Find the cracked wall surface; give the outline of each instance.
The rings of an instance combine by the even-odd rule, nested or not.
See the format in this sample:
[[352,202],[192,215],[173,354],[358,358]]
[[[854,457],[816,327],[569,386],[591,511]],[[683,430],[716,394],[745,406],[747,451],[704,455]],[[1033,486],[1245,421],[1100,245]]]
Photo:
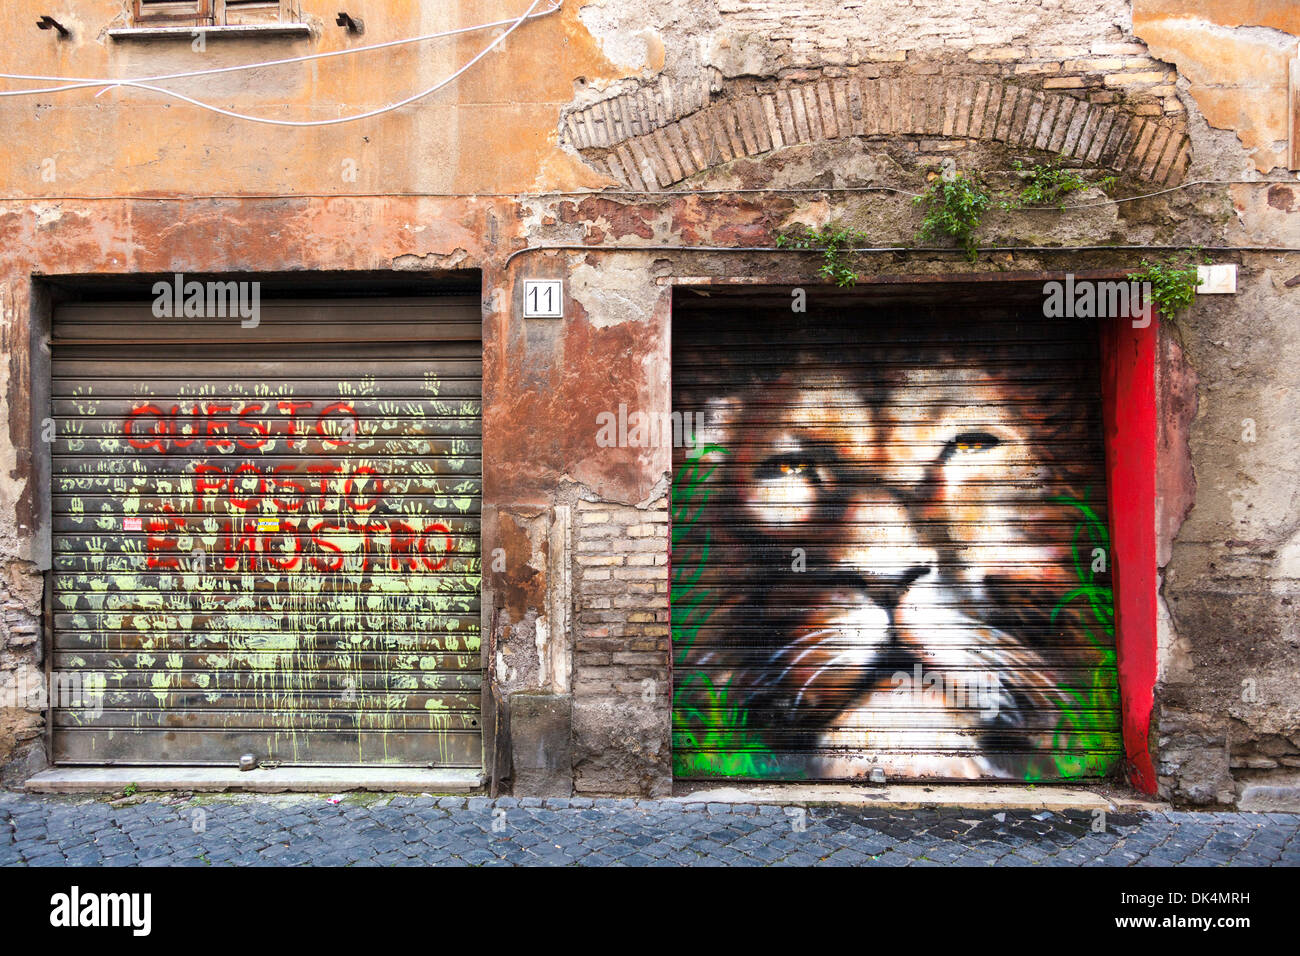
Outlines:
[[1300,7],[1285,0],[1254,0],[1250,2],[1226,2],[1222,0],[1134,0],[1133,32],[1148,44],[1153,54],[1176,65],[1207,125],[1235,133],[1258,172],[1287,167],[1288,65],[1300,55]]

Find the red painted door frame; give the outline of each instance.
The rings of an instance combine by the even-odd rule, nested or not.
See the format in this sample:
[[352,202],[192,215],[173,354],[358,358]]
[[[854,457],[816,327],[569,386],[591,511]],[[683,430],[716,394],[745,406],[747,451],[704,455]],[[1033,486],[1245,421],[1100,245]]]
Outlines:
[[1155,374],[1159,321],[1149,306],[1141,318],[1104,320],[1101,330],[1101,373],[1118,672],[1127,778],[1136,789],[1147,794],[1156,793],[1156,778],[1149,742],[1156,675],[1156,549],[1157,405]]

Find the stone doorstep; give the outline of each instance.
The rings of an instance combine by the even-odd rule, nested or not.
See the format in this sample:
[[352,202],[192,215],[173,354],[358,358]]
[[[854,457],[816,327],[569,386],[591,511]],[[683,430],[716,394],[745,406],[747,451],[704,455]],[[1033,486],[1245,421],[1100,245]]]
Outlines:
[[1134,796],[1108,796],[1096,791],[1072,787],[1012,785],[975,785],[969,784],[860,786],[828,784],[756,784],[748,787],[678,786],[670,800],[681,803],[705,803],[855,806],[906,810],[939,807],[979,809],[1064,811],[1101,809],[1110,812],[1157,812],[1169,809],[1167,804]]
[[432,793],[438,794],[478,792],[484,786],[485,775],[479,770],[370,767],[365,768],[295,767],[241,771],[235,768],[207,767],[56,767],[35,774],[24,783],[23,790],[36,793],[114,793],[134,784],[139,791],[252,792],[256,793],[365,791]]
[[[372,791],[376,792],[449,794],[480,793],[486,781],[483,772],[475,770],[400,768],[322,768],[300,767],[246,771],[215,767],[58,767],[39,772],[27,780],[22,788],[31,793],[115,793],[133,784],[141,792],[173,791],[274,793]],[[986,809],[1160,811],[1168,809],[1167,804],[1125,796],[1111,797],[1095,791],[1072,787],[968,784],[859,786],[828,784],[757,784],[750,786],[679,785],[668,801],[680,803],[880,807],[899,810],[939,807]]]

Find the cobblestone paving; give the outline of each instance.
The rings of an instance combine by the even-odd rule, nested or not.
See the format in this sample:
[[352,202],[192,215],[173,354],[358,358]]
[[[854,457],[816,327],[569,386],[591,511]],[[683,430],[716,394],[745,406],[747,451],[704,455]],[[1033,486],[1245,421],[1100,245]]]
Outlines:
[[1166,812],[1106,815],[1104,832],[1094,832],[1092,813],[970,810],[899,810],[680,803],[661,801],[384,796],[346,797],[336,803],[320,795],[197,798],[135,797],[122,801],[0,793],[0,865],[281,866],[495,865],[688,866],[695,865],[968,866],[1263,866],[1300,864],[1300,814]]

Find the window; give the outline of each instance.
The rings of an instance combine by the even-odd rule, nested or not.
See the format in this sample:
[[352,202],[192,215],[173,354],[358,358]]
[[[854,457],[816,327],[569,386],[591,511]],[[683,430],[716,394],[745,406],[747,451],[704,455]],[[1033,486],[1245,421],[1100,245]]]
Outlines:
[[139,26],[233,25],[244,24],[290,22],[295,21],[296,3],[292,0],[134,0],[135,23]]
[[213,0],[135,0],[135,18],[138,23],[147,23],[151,25],[162,25],[166,24],[183,25],[208,24],[215,22],[210,15],[213,5]]

